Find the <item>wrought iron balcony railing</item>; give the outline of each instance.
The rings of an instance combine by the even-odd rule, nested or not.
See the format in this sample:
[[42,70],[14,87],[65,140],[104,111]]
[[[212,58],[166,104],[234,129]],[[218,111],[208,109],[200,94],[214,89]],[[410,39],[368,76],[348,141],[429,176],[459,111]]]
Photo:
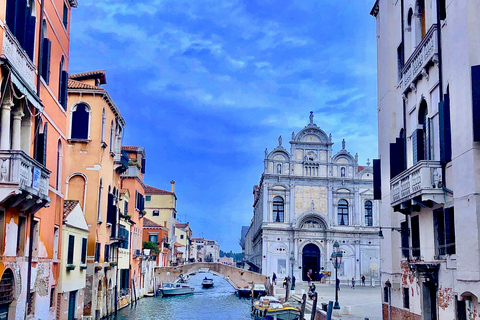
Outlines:
[[417,163],[392,179],[390,183],[391,197],[391,206],[395,206],[418,197],[422,201],[432,201],[436,203],[445,203],[445,198],[444,191],[442,187],[442,171],[440,161],[424,160]]

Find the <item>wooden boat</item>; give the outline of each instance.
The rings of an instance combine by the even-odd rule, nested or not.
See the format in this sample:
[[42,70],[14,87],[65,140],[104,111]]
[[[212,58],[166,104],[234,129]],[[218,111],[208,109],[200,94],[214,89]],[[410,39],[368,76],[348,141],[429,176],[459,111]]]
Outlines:
[[202,282],[203,289],[204,288],[209,288],[213,287],[214,283],[214,281],[215,280],[211,279],[205,277]]
[[183,283],[187,283],[187,282],[190,278],[190,276],[189,275],[185,275],[181,274],[177,280],[176,282]]
[[239,287],[237,290],[237,292],[238,296],[242,296],[247,297],[251,295],[251,285],[246,285],[248,286]]
[[159,288],[163,296],[168,296],[181,295],[194,293],[195,288],[191,287],[188,285],[180,283],[163,283]]
[[252,305],[252,313],[255,319],[260,320],[301,320],[301,312],[299,308],[293,307],[288,303],[282,303],[276,298],[272,296],[265,296],[262,297]]

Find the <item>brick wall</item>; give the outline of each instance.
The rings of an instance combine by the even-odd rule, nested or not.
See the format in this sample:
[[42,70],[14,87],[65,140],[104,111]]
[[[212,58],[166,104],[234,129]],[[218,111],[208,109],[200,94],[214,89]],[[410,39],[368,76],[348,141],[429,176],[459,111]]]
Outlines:
[[[413,313],[408,310],[400,308],[394,307],[392,305],[391,310],[391,319],[394,320],[421,320],[421,316]],[[382,306],[383,320],[389,320],[389,316],[388,309],[389,311],[389,306],[387,303],[383,303]]]

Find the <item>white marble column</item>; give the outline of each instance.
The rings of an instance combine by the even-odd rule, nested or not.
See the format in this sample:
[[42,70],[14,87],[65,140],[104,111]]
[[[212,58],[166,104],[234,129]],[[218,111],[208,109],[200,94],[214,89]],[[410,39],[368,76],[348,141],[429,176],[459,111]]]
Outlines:
[[11,109],[13,105],[14,105],[12,101],[7,100],[2,104],[1,117],[1,121],[0,144],[0,149],[3,150],[10,150],[10,123]]
[[12,141],[12,147],[11,145],[12,150],[20,150],[21,148],[21,121],[24,114],[21,110],[20,110],[13,112]]

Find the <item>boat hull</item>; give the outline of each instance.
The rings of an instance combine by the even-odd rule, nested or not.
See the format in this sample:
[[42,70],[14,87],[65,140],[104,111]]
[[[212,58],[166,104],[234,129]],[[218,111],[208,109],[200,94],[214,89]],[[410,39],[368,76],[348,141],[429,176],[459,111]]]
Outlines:
[[209,288],[213,287],[214,283],[213,279],[204,279],[202,282],[203,289],[204,288]]
[[161,290],[163,296],[172,296],[181,295],[190,294],[194,293],[195,288],[190,288],[186,289],[160,289],[160,292]]

